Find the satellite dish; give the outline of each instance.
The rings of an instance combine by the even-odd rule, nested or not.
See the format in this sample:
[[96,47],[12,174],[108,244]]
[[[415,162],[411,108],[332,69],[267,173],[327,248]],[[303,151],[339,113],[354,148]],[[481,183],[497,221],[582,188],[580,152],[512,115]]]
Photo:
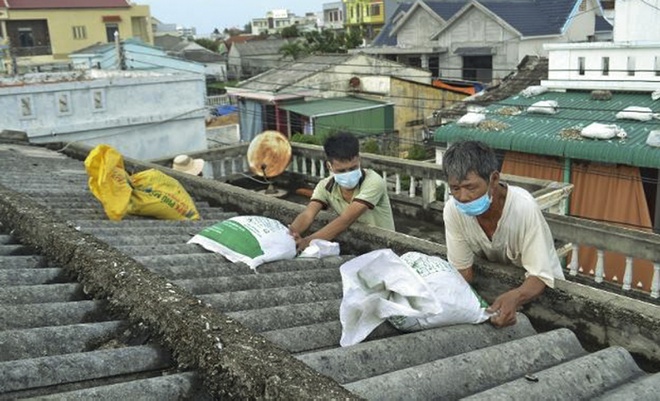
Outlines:
[[273,185],[268,179],[276,177],[283,173],[291,162],[292,154],[291,146],[288,140],[284,135],[277,131],[269,130],[257,135],[251,142],[247,151],[247,158],[250,169],[255,175],[265,178],[268,183],[268,188],[262,192],[268,195],[279,196],[285,195],[287,191],[275,189]]
[[269,130],[257,135],[251,142],[247,151],[247,157],[250,169],[256,175],[266,178],[270,178],[275,177],[283,173],[290,163],[292,155],[291,145],[286,137],[278,131]]

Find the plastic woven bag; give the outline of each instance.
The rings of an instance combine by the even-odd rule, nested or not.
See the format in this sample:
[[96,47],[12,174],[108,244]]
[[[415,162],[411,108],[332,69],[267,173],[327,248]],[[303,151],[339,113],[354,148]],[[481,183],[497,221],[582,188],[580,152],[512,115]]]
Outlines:
[[180,183],[175,179],[157,170],[149,169],[132,175],[130,179],[133,189],[128,211],[129,214],[155,217],[160,219],[173,220],[199,220],[199,214],[192,199]]
[[124,169],[123,156],[113,148],[108,145],[98,145],[89,154],[85,160],[84,164],[89,177],[88,182],[89,187],[94,196],[100,201],[106,214],[110,220],[120,220],[125,216],[128,211],[132,190],[129,180],[129,176]]

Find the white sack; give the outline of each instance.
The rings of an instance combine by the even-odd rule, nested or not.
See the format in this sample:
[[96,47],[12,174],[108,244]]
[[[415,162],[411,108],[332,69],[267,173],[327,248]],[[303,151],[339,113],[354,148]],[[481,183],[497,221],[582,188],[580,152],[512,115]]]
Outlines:
[[441,313],[424,317],[404,316],[389,317],[389,321],[398,329],[404,331],[418,331],[424,329],[466,323],[478,324],[487,320],[490,316],[485,310],[489,305],[479,297],[456,269],[447,261],[439,257],[426,255],[418,252],[409,252],[401,256],[402,260],[422,277],[433,293],[437,301],[444,309]]
[[581,136],[594,139],[610,139],[616,137],[623,138],[627,137],[627,133],[623,129],[616,125],[610,124],[602,124],[594,122],[587,126],[582,129],[580,133]]
[[646,143],[648,145],[654,147],[660,147],[660,130],[655,130],[650,132],[647,138]]
[[653,117],[652,109],[647,107],[630,106],[614,115],[618,119],[627,119],[641,121],[650,121]]
[[657,91],[652,92],[651,96],[653,101],[660,99],[660,90],[655,90]]
[[308,247],[304,249],[298,257],[303,258],[316,258],[320,259],[325,257],[336,256],[340,255],[340,247],[339,243],[320,239],[312,239]]
[[210,251],[220,254],[235,263],[242,262],[254,269],[260,265],[267,262],[286,259],[293,259],[296,255],[296,244],[287,227],[276,220],[260,216],[237,216],[206,228],[187,242],[197,244]]
[[557,101],[551,100],[543,100],[545,101],[540,101],[533,104],[527,108],[527,113],[551,114],[556,114],[557,112],[558,105]]
[[485,115],[481,113],[475,113],[469,112],[461,117],[456,124],[463,127],[472,127],[477,126],[481,122],[485,120]]
[[[446,271],[443,264],[440,274],[436,275],[438,282],[431,285],[421,275],[389,249],[381,249],[362,255],[343,264],[340,269],[343,286],[343,297],[340,309],[340,319],[342,326],[341,346],[349,346],[360,342],[385,320],[393,316],[426,319],[433,327],[461,323],[477,323],[485,321],[489,317],[468,284],[456,270]],[[433,261],[432,257],[417,253],[406,256],[408,260],[415,260],[420,255]],[[455,310],[478,309],[477,317],[472,313],[462,314]],[[410,321],[406,321],[410,330],[420,329],[410,325]],[[428,264],[418,264],[424,266],[428,269]]]
[[524,97],[528,98],[536,96],[544,93],[548,91],[548,88],[540,85],[533,85],[535,86],[530,86],[521,91],[520,94]]

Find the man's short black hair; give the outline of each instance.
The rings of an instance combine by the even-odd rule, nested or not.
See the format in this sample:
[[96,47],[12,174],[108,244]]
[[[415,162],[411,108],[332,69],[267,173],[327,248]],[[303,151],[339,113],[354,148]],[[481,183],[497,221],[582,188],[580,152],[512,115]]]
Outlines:
[[327,138],[324,144],[324,150],[328,161],[332,162],[333,160],[342,161],[347,161],[352,160],[359,155],[360,146],[357,138],[353,134],[346,132],[339,132],[332,135]]

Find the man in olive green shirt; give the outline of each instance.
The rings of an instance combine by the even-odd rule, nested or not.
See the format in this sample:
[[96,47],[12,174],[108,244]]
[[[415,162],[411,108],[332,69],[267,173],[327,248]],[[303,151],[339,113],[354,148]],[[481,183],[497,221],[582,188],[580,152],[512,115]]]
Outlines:
[[[344,231],[355,221],[390,230],[395,230],[392,212],[385,181],[379,174],[370,169],[364,169],[360,168],[359,141],[351,133],[338,133],[328,138],[324,145],[328,166],[333,175],[320,181],[315,189],[310,202],[305,210],[299,214],[290,226],[290,230],[296,241],[298,250],[301,251],[307,247],[312,239],[320,239],[331,240]],[[318,212],[331,207],[339,216],[316,232],[304,237],[300,236],[311,226]]]

